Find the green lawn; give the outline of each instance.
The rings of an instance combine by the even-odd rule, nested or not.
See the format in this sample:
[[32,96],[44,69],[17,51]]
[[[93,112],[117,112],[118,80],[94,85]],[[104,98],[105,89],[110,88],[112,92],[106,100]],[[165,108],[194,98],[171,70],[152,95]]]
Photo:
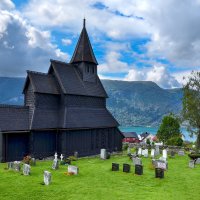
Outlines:
[[[114,156],[108,160],[101,160],[98,158],[86,158],[75,161],[71,164],[78,166],[80,171],[79,175],[68,176],[64,174],[67,168],[66,166],[60,166],[60,169],[56,171],[51,170],[52,161],[37,161],[37,166],[31,168],[31,176],[24,176],[19,173],[13,171],[5,170],[6,164],[0,164],[0,200],[9,199],[20,200],[24,199],[28,200],[32,199],[45,200],[53,199],[80,200],[95,200],[99,199],[104,200],[116,200],[121,199],[125,200],[134,199],[150,200],[172,199],[174,200],[179,199],[183,200],[185,199],[196,200],[200,199],[200,165],[193,169],[188,168],[188,163],[189,159],[187,156],[181,157],[177,155],[173,160],[169,158],[168,163],[169,168],[165,175],[165,179],[158,179],[154,178],[155,172],[150,168],[151,158],[143,158],[144,170],[144,174],[141,176],[134,175],[134,167],[131,165],[131,173],[122,173],[122,163],[133,163],[127,156]],[[41,184],[43,181],[43,170],[48,170],[52,172],[52,181],[51,185],[47,186]],[[111,162],[116,162],[120,163],[120,172],[111,172]]]

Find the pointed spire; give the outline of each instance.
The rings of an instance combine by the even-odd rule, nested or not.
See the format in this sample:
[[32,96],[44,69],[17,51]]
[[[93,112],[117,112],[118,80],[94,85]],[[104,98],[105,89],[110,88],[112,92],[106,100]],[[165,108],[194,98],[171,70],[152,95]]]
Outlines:
[[86,19],[84,17],[83,22],[83,28],[85,28],[86,23]]
[[86,25],[86,21],[84,17],[83,22],[83,28],[81,33],[77,44],[73,55],[71,60],[70,63],[85,62],[90,62],[96,64],[98,64],[96,59],[90,42],[85,25]]

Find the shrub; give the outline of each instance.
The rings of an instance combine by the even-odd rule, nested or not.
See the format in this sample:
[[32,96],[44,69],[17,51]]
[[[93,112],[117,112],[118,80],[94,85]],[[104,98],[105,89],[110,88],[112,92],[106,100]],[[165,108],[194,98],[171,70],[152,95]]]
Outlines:
[[78,159],[74,156],[70,156],[67,158],[71,161],[76,161]]
[[192,153],[187,155],[189,156],[189,157],[194,160],[198,158],[200,158],[200,153]]
[[122,148],[124,152],[125,151],[128,149],[128,144],[126,143],[124,143]]
[[26,164],[30,164],[31,162],[31,156],[28,155],[23,158],[23,162]]
[[149,138],[147,138],[146,143],[146,144],[150,145],[151,143]]
[[167,145],[176,146],[182,146],[183,145],[183,141],[181,137],[173,137],[167,140]]

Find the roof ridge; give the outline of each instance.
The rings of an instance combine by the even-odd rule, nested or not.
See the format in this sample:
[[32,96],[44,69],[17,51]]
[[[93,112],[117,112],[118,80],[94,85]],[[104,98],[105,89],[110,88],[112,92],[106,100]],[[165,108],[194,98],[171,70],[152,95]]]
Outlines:
[[52,59],[50,59],[50,62],[55,62],[60,64],[69,65],[70,65],[70,64],[63,61],[56,60]]
[[36,74],[45,75],[49,75],[47,73],[39,72],[35,71],[27,70],[28,75],[29,73]]

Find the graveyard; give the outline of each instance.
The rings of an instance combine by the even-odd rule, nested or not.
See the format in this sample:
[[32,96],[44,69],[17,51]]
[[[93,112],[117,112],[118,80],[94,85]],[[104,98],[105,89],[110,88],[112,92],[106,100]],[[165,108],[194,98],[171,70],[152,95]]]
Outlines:
[[[0,163],[0,200],[9,199],[91,199],[141,199],[199,199],[200,183],[199,185],[200,168],[199,164],[195,165],[195,168],[190,168],[188,165],[190,159],[187,155],[181,156],[176,154],[174,158],[168,157],[168,169],[164,173],[164,178],[155,178],[155,170],[152,166],[152,162],[151,158],[142,157],[143,173],[142,175],[136,175],[132,160],[127,155],[127,151],[122,154],[116,155],[111,155],[110,159],[103,160],[99,158],[99,156],[87,158],[80,158],[76,161],[72,161],[71,165],[77,166],[79,170],[78,175],[68,175],[67,173],[68,165],[60,165],[57,170],[52,169],[52,160],[44,161],[37,160],[35,166],[31,166],[30,175],[23,175],[23,169],[19,172],[7,169],[8,163]],[[44,171],[49,171],[51,174],[51,182],[49,185],[45,185],[43,181],[43,175]],[[130,164],[130,173],[123,172],[123,164]],[[119,164],[119,171],[111,171],[112,163],[116,163]]]

